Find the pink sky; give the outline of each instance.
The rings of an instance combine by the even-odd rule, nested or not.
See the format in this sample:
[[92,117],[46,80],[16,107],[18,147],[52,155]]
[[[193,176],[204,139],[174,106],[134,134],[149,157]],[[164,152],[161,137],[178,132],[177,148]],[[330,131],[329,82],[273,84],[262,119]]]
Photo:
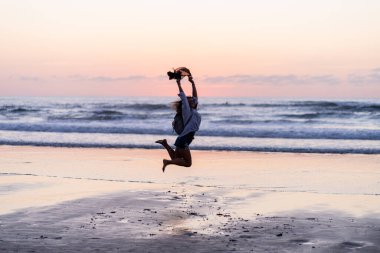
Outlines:
[[361,1],[348,0],[314,1],[279,0],[257,1],[238,0],[234,1],[198,0],[190,1],[138,1],[42,0],[18,1],[6,0],[0,2],[0,86],[1,96],[130,96],[150,95],[169,96],[176,92],[175,83],[168,81],[164,74],[173,67],[186,66],[191,69],[202,95],[209,96],[305,97],[328,98],[380,98],[380,10],[380,2],[375,0]]

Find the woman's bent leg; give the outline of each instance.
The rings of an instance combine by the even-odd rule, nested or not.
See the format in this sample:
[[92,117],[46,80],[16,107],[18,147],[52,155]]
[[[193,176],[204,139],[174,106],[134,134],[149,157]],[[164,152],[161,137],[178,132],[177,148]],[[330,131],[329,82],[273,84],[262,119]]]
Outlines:
[[176,158],[176,156],[175,152],[168,144],[166,139],[162,139],[164,140],[157,140],[156,143],[158,143],[162,145],[167,151],[169,155],[172,160]]
[[164,159],[163,162],[163,167],[162,169],[164,173],[166,166],[172,164],[180,166],[189,167],[192,165],[192,160],[191,153],[189,148],[176,148],[175,153],[175,158],[171,160],[168,160]]

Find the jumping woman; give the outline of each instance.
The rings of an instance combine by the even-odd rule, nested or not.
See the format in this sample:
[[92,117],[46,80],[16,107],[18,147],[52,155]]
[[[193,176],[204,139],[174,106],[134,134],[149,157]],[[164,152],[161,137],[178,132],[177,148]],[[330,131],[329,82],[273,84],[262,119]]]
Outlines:
[[190,150],[189,146],[193,140],[195,134],[199,129],[201,121],[201,115],[197,112],[198,98],[196,87],[193,79],[190,74],[188,77],[189,82],[192,84],[192,97],[187,97],[184,92],[181,86],[181,78],[176,79],[179,91],[180,101],[174,102],[173,107],[176,111],[178,113],[182,114],[184,124],[184,128],[177,138],[174,144],[176,148],[173,150],[168,144],[166,139],[155,141],[162,145],[167,151],[171,159],[163,159],[163,164],[162,171],[165,172],[166,166],[172,164],[180,166],[189,167],[192,165],[192,159]]

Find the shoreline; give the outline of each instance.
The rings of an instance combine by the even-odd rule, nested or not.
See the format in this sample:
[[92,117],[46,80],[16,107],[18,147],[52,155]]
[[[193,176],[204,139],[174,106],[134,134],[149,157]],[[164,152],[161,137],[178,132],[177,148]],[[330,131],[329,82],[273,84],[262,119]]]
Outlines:
[[[193,145],[195,146],[191,149],[195,151],[218,152],[244,152],[267,153],[311,154],[327,154],[348,155],[352,154],[375,155],[380,155],[380,148],[369,148],[352,150],[351,148],[343,149],[311,148],[298,148],[298,149],[286,147],[264,147],[258,148],[248,147],[230,148],[230,149],[222,147],[206,147]],[[0,145],[1,146],[28,147],[65,148],[72,148],[95,149],[126,149],[149,150],[159,150],[162,149],[154,144],[142,144],[138,145],[128,144],[100,144],[68,143],[56,143],[56,144],[36,142],[27,142],[23,143],[8,141]],[[337,139],[337,141],[353,141],[349,139]],[[322,139],[305,139],[305,141],[310,141],[314,140],[319,141]],[[378,140],[361,140],[359,141],[376,142]],[[252,139],[262,139],[258,137],[252,137]],[[241,137],[232,137],[235,138],[243,138]]]
[[228,251],[249,252],[375,252],[380,250],[380,197],[379,172],[380,155],[346,154],[304,154],[216,151],[193,151],[193,166],[189,168],[169,166],[164,174],[161,170],[162,158],[168,156],[164,150],[124,149],[100,149],[0,146],[1,157],[0,162],[0,201],[5,204],[0,207],[0,251],[21,252],[121,251],[136,252],[224,252]]

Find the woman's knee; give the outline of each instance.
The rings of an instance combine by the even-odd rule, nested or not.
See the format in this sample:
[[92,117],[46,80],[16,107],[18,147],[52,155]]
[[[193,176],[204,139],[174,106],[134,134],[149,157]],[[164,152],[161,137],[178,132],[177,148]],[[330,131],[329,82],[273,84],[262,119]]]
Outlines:
[[192,165],[192,161],[190,160],[191,161],[186,161],[185,167],[191,167]]

